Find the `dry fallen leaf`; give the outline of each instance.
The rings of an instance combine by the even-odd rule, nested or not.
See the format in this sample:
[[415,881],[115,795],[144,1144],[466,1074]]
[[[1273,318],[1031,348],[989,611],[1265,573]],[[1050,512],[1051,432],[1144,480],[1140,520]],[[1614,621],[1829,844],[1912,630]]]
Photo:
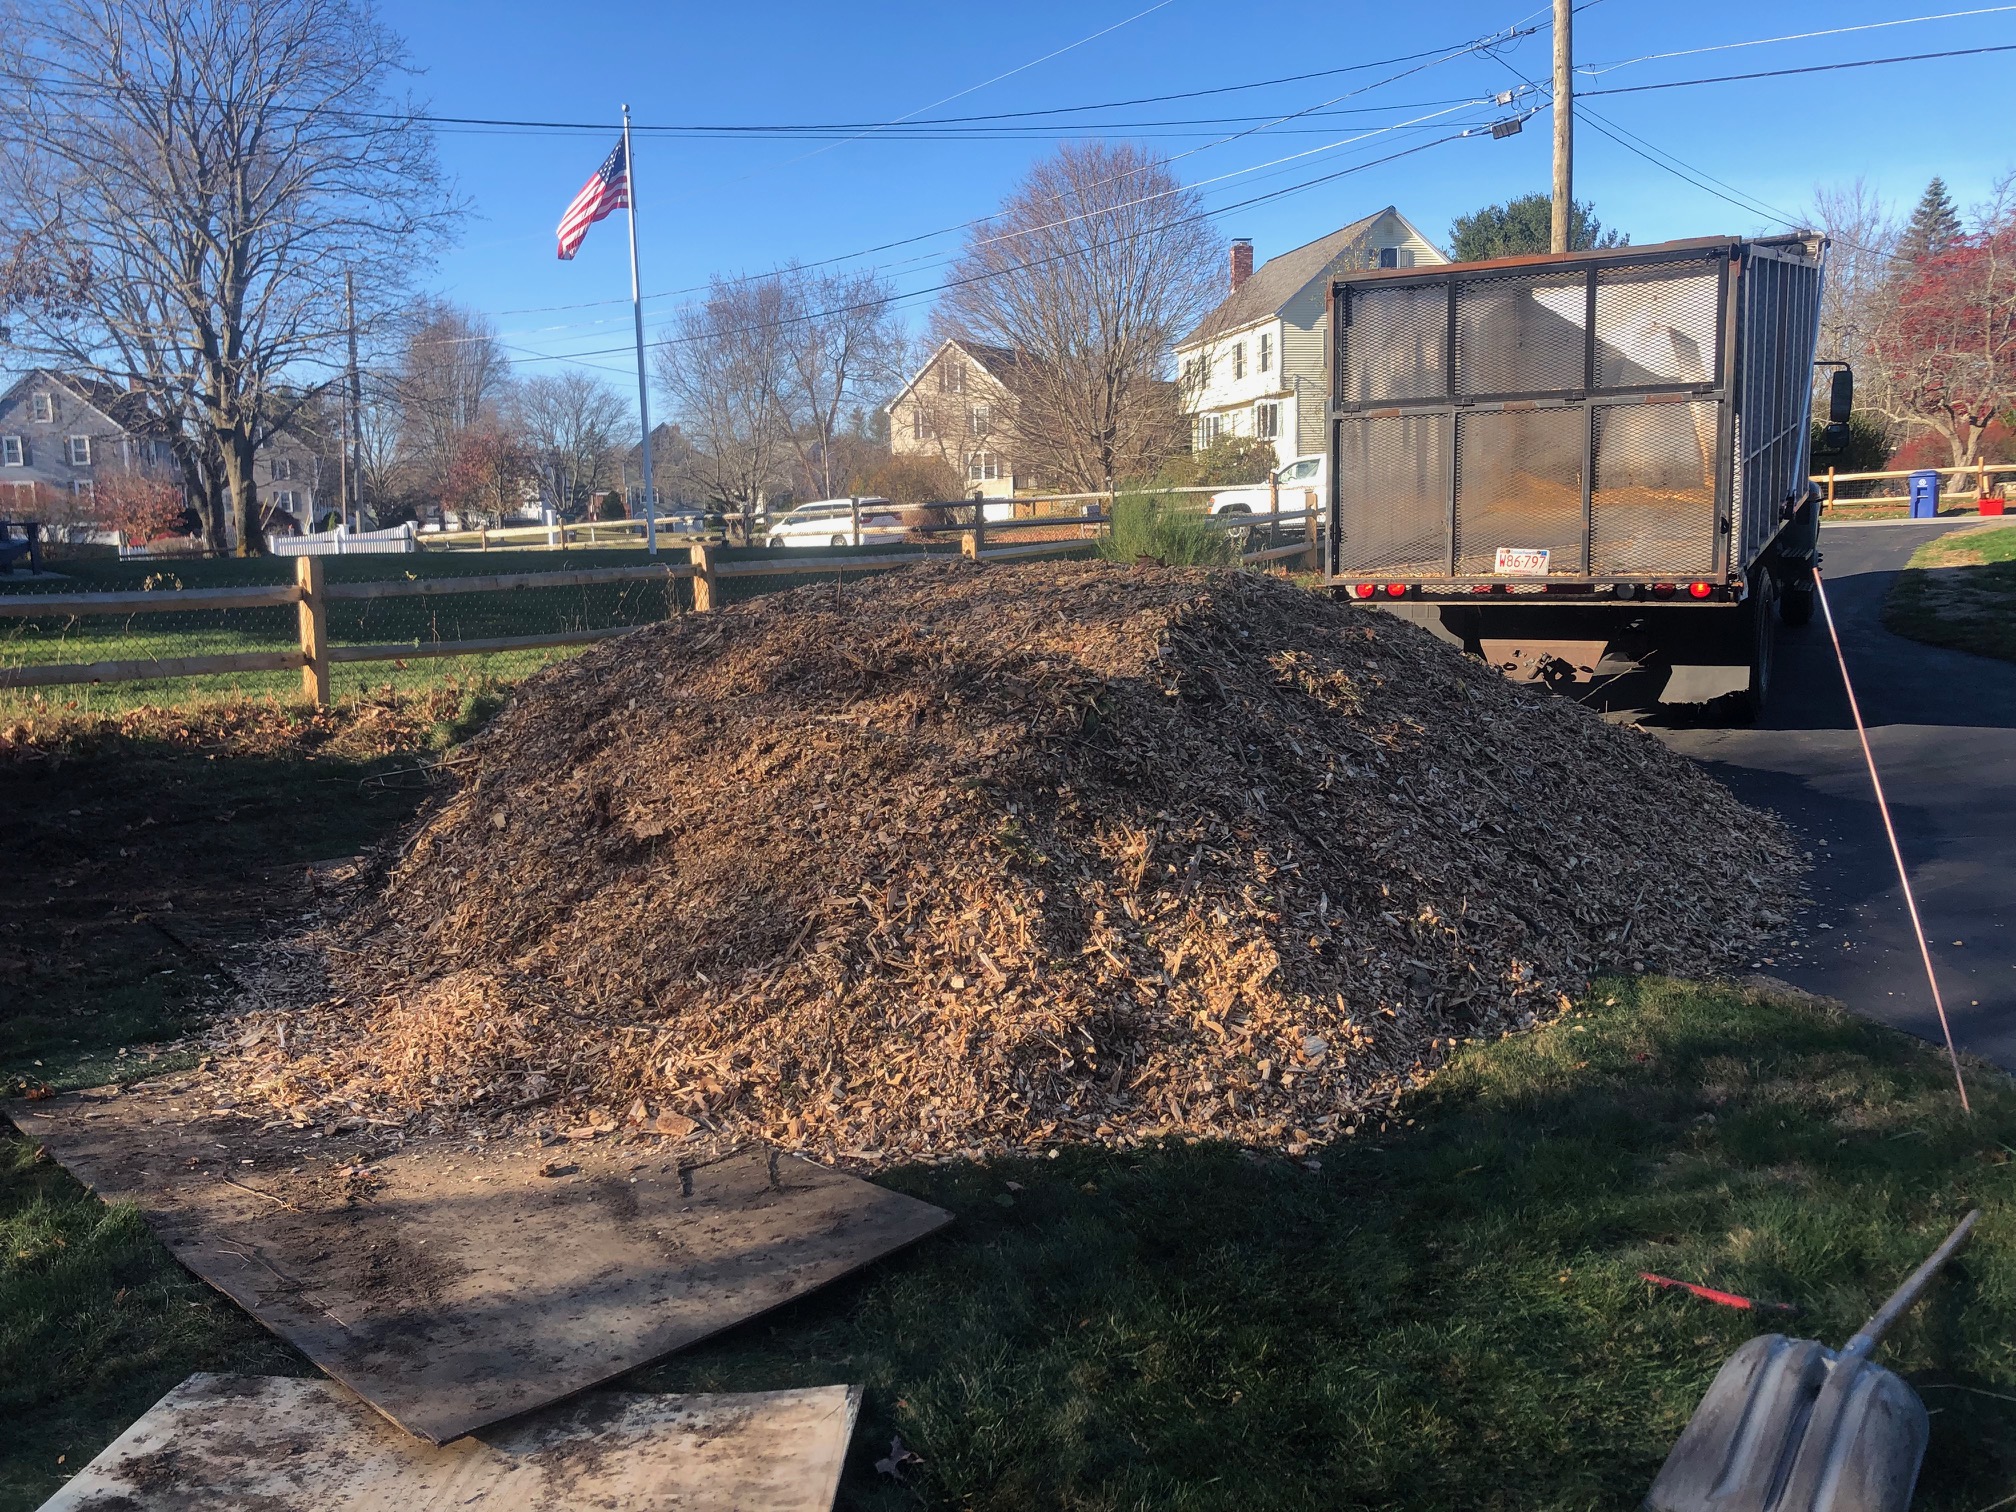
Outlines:
[[906,1446],[901,1436],[892,1436],[888,1455],[876,1461],[875,1468],[878,1472],[890,1476],[899,1481],[904,1481],[903,1469],[904,1465],[923,1465],[923,1458]]

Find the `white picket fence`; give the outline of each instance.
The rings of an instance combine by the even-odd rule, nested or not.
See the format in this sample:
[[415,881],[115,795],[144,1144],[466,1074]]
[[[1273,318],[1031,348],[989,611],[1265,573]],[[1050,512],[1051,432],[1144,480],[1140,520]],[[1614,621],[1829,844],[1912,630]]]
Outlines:
[[267,549],[275,556],[327,556],[393,554],[408,554],[418,550],[414,526],[411,522],[392,528],[367,532],[350,532],[345,526],[333,531],[300,536],[267,536]]

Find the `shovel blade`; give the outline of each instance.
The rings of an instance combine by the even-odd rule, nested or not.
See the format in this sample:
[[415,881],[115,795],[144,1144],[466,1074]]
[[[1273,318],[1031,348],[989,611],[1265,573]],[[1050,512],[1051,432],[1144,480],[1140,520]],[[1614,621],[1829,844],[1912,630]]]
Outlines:
[[1816,1342],[1768,1334],[1748,1341],[1724,1364],[1659,1473],[1644,1504],[1647,1512],[1907,1512],[1929,1433],[1928,1415],[1910,1388],[1897,1375],[1858,1358],[1844,1359]]

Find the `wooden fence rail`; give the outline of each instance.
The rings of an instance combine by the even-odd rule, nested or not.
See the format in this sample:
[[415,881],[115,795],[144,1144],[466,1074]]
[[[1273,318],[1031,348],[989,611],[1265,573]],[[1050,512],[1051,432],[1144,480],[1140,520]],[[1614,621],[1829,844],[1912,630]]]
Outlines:
[[[327,621],[331,604],[613,584],[691,582],[695,612],[714,611],[722,580],[888,570],[946,558],[944,553],[913,552],[839,557],[784,550],[749,560],[721,561],[710,543],[690,542],[689,561],[597,568],[330,583],[323,555],[295,557],[295,582],[232,588],[81,594],[0,594],[0,618],[55,620],[296,606],[297,649],[0,667],[0,688],[115,682],[299,669],[305,695],[321,704],[329,702],[331,667],[366,662],[459,656],[589,644],[627,632],[631,625],[490,638],[332,645]],[[1111,525],[1110,515],[1095,513],[1079,517],[988,522],[956,527],[963,557],[981,563],[1017,561],[1081,550],[1091,543],[1085,537],[989,547],[987,533],[1010,525]],[[1315,513],[1297,511],[1215,518],[1211,523],[1252,530],[1300,524],[1306,538],[1243,553],[1244,563],[1270,562],[1316,551]]]

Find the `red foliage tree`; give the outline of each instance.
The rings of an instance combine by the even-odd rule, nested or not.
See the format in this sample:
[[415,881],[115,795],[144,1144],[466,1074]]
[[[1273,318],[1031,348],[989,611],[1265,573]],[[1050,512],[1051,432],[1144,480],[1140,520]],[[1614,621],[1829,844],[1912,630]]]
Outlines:
[[2004,207],[1946,251],[1923,258],[1902,275],[1871,343],[1879,372],[1882,414],[1924,436],[1942,440],[1953,467],[1969,466],[1982,458],[1990,424],[2016,409],[2016,207]]
[[492,526],[524,503],[537,476],[536,458],[517,440],[495,426],[481,426],[463,433],[449,464],[443,490],[443,503],[466,517],[473,516]]
[[91,498],[82,502],[80,513],[93,527],[120,532],[128,544],[144,544],[181,531],[188,508],[180,485],[166,478],[146,473],[115,473],[97,479]]

